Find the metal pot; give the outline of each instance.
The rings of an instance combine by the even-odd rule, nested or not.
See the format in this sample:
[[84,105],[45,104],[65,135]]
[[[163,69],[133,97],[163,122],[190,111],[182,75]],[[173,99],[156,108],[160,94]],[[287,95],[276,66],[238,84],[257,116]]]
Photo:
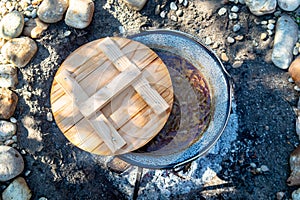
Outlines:
[[[168,67],[173,82],[175,103],[167,124],[163,130],[153,139],[149,143],[151,147],[143,147],[136,151],[118,156],[123,160],[127,162],[141,167],[158,169],[161,168],[176,168],[194,160],[203,155],[216,143],[225,128],[230,114],[231,106],[231,84],[229,80],[229,76],[221,62],[216,55],[196,38],[188,34],[177,31],[165,30],[156,30],[154,31],[147,31],[129,36],[130,39],[143,43],[155,51],[165,63]],[[197,90],[195,83],[203,92],[207,86],[208,98],[204,101],[208,104],[198,103],[198,108],[190,108],[193,104],[197,104],[193,98],[197,98]],[[195,124],[193,117],[204,113],[200,108],[209,104],[209,116],[199,120],[199,125]],[[176,133],[169,131],[168,126],[173,123],[177,123]],[[191,72],[197,79],[189,77]],[[180,84],[185,86],[180,90]],[[178,61],[174,63],[174,59]],[[182,65],[186,65],[182,69]],[[198,77],[199,73],[202,77]],[[167,136],[168,140],[164,140]],[[195,94],[196,96],[190,95]]]

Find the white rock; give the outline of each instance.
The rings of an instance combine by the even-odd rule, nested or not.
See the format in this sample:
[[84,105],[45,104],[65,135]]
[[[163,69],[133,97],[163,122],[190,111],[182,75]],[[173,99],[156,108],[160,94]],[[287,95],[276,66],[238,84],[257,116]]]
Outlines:
[[17,11],[14,11],[9,13],[3,17],[0,23],[0,37],[4,38],[5,39],[10,39],[18,37],[22,32],[23,31],[24,23],[24,18],[22,14]]
[[20,177],[18,177],[5,189],[2,195],[3,200],[30,200],[30,199],[32,195],[30,190],[24,178]]
[[177,22],[178,21],[178,17],[174,15],[171,15],[170,19],[173,21]]
[[178,8],[175,2],[171,2],[170,5],[170,9],[176,11]]
[[273,13],[275,11],[277,3],[277,0],[245,0],[245,3],[250,10],[254,15],[260,16],[266,14]]
[[14,117],[10,117],[10,122],[16,124],[17,122],[17,121]]
[[222,15],[226,14],[227,10],[225,7],[222,7],[220,10],[219,8],[218,15],[222,16]]
[[274,24],[270,23],[267,25],[267,27],[269,30],[273,30],[275,26]]
[[239,11],[239,7],[238,6],[234,6],[231,8],[231,12],[238,12]]
[[278,2],[278,6],[282,9],[286,11],[293,11],[297,9],[297,6],[298,8],[300,4],[300,0],[277,0]]
[[233,20],[238,18],[238,15],[235,13],[230,13],[229,15],[229,19]]
[[298,39],[298,26],[294,21],[293,19],[286,15],[282,15],[278,20],[276,25],[276,29],[274,41],[274,45],[272,53],[272,60],[274,64],[278,67],[282,69],[287,69],[289,66],[292,60],[293,56],[293,49]]
[[241,27],[240,24],[235,24],[233,27],[233,31],[236,32],[238,32],[239,31]]
[[165,18],[167,14],[167,11],[162,11],[160,14],[160,16],[161,18]]
[[19,175],[24,169],[24,162],[22,157],[19,152],[14,149],[14,148],[6,146],[0,146],[0,181],[7,181]]
[[183,2],[183,6],[186,7],[188,6],[188,0],[184,0]]
[[292,196],[292,200],[300,200],[300,188],[296,189],[298,190],[293,191]]
[[227,36],[227,42],[231,44],[235,42],[234,38],[233,38],[229,36],[228,38]]
[[78,29],[82,29],[85,28],[91,23],[94,11],[94,2],[91,0],[69,0],[69,7],[67,10],[65,18],[65,22],[68,26],[73,27]]
[[239,0],[240,5],[241,4],[245,4],[245,0]]
[[10,122],[4,120],[0,120],[0,141],[4,142],[6,140],[10,138],[14,135],[15,135],[17,129],[16,124],[14,124]]
[[7,64],[3,65],[0,65],[0,87],[13,87],[13,88],[17,85],[18,81],[17,72],[17,68],[11,64]]

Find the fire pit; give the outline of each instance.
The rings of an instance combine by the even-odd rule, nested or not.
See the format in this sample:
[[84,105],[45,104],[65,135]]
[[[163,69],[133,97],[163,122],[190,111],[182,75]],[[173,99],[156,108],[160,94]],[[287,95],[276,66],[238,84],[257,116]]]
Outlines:
[[167,123],[159,134],[143,147],[133,152],[118,156],[123,160],[137,166],[149,168],[175,168],[185,164],[205,154],[215,143],[222,133],[227,123],[231,107],[231,85],[228,79],[228,75],[220,61],[214,53],[206,47],[196,38],[182,32],[165,30],[157,30],[153,31],[148,31],[129,36],[129,38],[142,43],[154,50],[167,66],[170,73],[174,90],[174,102],[172,111]]

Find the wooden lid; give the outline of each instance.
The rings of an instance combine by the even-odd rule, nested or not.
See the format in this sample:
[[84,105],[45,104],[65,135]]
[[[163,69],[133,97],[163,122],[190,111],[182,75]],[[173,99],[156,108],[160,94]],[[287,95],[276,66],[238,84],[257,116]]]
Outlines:
[[173,91],[171,79],[167,68],[162,61],[151,49],[140,43],[124,38],[114,37],[112,38],[103,38],[89,43],[82,46],[75,51],[64,61],[55,75],[51,91],[51,105],[54,118],[59,128],[72,143],[80,148],[89,152],[101,155],[113,155],[126,153],[137,149],[145,144],[153,138],[162,128],[166,122],[169,116],[173,102]]

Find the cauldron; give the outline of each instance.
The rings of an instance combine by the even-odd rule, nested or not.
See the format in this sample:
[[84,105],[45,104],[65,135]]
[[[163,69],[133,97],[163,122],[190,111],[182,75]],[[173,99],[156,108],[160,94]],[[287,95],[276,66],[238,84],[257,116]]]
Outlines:
[[151,30],[127,36],[128,38],[142,43],[146,45],[156,52],[166,65],[171,75],[174,91],[174,103],[172,111],[167,123],[160,133],[142,148],[130,153],[119,155],[119,158],[131,164],[142,167],[156,169],[177,168],[198,158],[206,154],[209,150],[218,140],[225,128],[230,115],[232,90],[229,76],[219,58],[197,38],[188,34],[177,31],[167,30]]

